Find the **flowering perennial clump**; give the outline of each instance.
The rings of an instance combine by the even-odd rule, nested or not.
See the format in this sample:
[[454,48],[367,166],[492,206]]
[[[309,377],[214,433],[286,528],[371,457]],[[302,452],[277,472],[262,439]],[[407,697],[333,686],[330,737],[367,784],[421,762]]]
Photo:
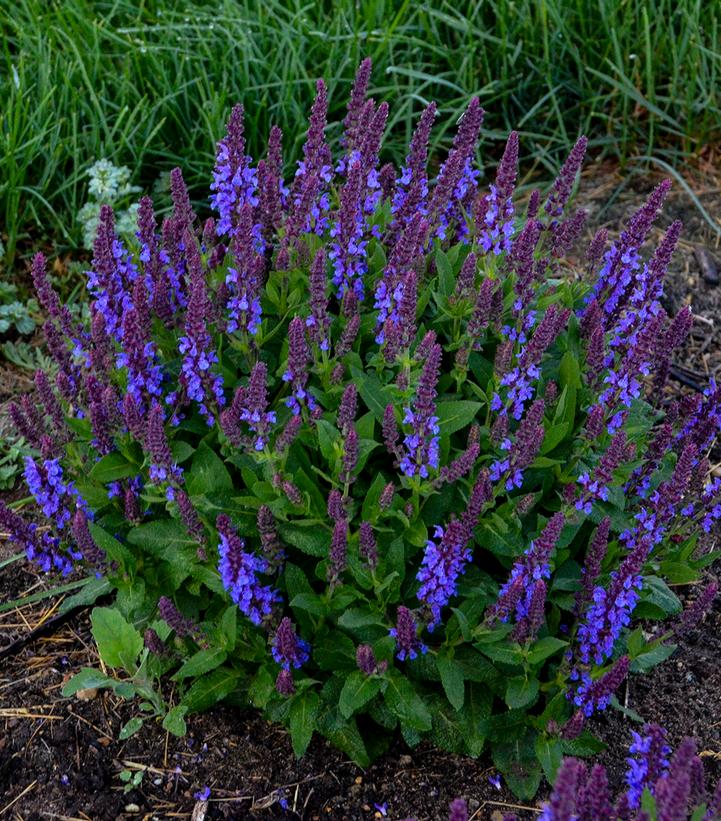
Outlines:
[[[256,161],[246,153],[242,107],[233,108],[212,174],[211,216],[202,222],[177,169],[170,174],[171,211],[160,221],[147,197],[140,202],[135,240],[120,241],[111,208],[102,206],[88,279],[89,323],[81,328],[60,302],[39,255],[32,265],[57,378],[36,374],[37,403],[23,397],[10,416],[29,446],[26,482],[48,524],[43,528],[0,505],[0,524],[40,567],[68,572],[79,562],[90,568],[84,603],[108,583],[117,593],[118,607],[100,608],[93,627],[107,667],[125,669],[119,692],[142,697],[174,732],[183,732],[183,716],[230,696],[288,725],[298,755],[317,731],[365,763],[381,732],[398,730],[411,746],[427,735],[448,749],[478,755],[486,741],[513,790],[527,798],[538,788],[541,766],[529,750],[553,761],[585,735],[588,716],[607,706],[626,675],[647,669],[673,652],[672,640],[700,619],[717,591],[708,587],[681,618],[647,641],[633,620],[674,618],[682,608],[667,583],[694,579],[708,560],[709,537],[721,512],[721,482],[710,479],[708,455],[721,424],[721,389],[711,382],[703,395],[677,399],[664,389],[672,353],[690,331],[691,313],[669,317],[662,305],[663,276],[681,228],[675,222],[650,254],[645,246],[669,185],[662,181],[615,242],[599,232],[587,252],[579,248],[585,215],[568,207],[587,143],[580,138],[547,194],[535,189],[524,203],[515,190],[522,143],[514,131],[490,185],[474,165],[484,111],[471,99],[436,176],[429,171],[428,143],[437,112],[433,103],[423,111],[402,169],[381,162],[388,106],[366,98],[372,67],[365,60],[356,77],[339,150],[327,142],[327,88],[320,80],[300,160],[292,180],[283,178],[283,134],[273,128],[266,156]],[[151,683],[172,672],[178,701],[171,710]],[[65,690],[83,685],[83,672]]]
[[[642,733],[633,732],[626,776],[627,789],[614,800],[611,793],[605,768],[598,763],[590,768],[581,761],[571,758],[565,759],[560,767],[551,796],[539,818],[543,821],[577,821],[582,818],[591,821],[700,821],[718,821],[721,817],[721,782],[712,792],[708,792],[702,759],[697,755],[695,742],[689,738],[682,741],[674,754],[665,739],[665,732],[659,725],[645,725]],[[516,821],[516,814],[504,815],[504,821]]]

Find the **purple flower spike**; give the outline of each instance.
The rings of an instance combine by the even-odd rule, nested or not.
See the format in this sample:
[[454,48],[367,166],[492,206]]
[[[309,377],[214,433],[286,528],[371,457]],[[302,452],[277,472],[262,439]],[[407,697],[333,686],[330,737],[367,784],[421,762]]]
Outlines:
[[317,406],[315,399],[305,388],[308,380],[308,368],[310,360],[310,355],[306,338],[304,322],[297,315],[290,323],[288,330],[288,353],[287,368],[282,378],[291,385],[292,395],[286,400],[286,404],[291,410],[294,416],[300,415],[302,407],[306,406],[311,413]]
[[363,277],[367,270],[366,257],[365,221],[363,215],[363,167],[359,159],[350,165],[346,182],[339,194],[339,207],[336,219],[331,228],[330,235],[333,239],[328,255],[333,263],[334,273],[332,278],[339,299],[343,297],[347,291],[353,291],[361,301],[364,295]]
[[495,185],[491,185],[489,194],[480,201],[476,219],[477,242],[484,253],[492,253],[497,256],[504,252],[510,251],[512,243],[514,208],[512,198],[517,174],[519,141],[517,132],[513,131],[509,136],[501,161],[498,167]]
[[280,598],[278,592],[268,585],[262,585],[258,577],[269,570],[266,560],[246,551],[244,541],[237,533],[227,515],[222,514],[217,517],[216,525],[220,539],[219,551],[220,559],[218,567],[224,587],[232,599],[253,624],[259,625],[271,615],[273,606]]
[[207,318],[211,313],[211,307],[207,292],[206,278],[196,241],[190,232],[186,232],[184,238],[190,279],[189,288],[190,294],[185,321],[184,333],[179,340],[179,350],[183,357],[181,368],[180,382],[189,398],[198,403],[199,409],[210,427],[214,424],[215,418],[207,403],[212,402],[221,407],[225,404],[222,376],[212,373],[211,367],[219,361],[213,346],[213,340],[207,326]]
[[353,86],[348,104],[347,113],[344,123],[344,134],[342,140],[343,145],[348,151],[358,147],[358,133],[372,68],[371,58],[365,58],[360,64],[356,73]]
[[512,615],[516,624],[530,620],[536,581],[550,579],[550,556],[559,538],[565,523],[565,515],[560,511],[551,517],[539,537],[533,541],[523,555],[514,565],[508,580],[500,591],[496,602],[489,610],[489,618],[508,622]]
[[71,521],[72,513],[76,507],[87,508],[72,482],[65,479],[62,468],[58,459],[44,459],[39,464],[30,456],[25,456],[24,477],[29,491],[33,495],[47,518],[53,521],[56,527],[61,530]]
[[627,795],[629,806],[633,809],[637,809],[640,805],[643,792],[648,787],[653,794],[658,779],[665,775],[668,771],[671,749],[666,742],[666,734],[664,729],[656,724],[649,724],[644,726],[643,735],[632,730],[633,742],[629,748],[631,755],[627,760],[629,767],[626,774],[626,781],[628,785]]
[[320,235],[325,232],[328,221],[327,213],[330,207],[330,199],[326,189],[332,178],[331,154],[324,135],[327,122],[328,103],[326,86],[323,80],[318,80],[316,85],[317,93],[312,107],[307,138],[303,148],[303,159],[299,161],[289,197],[289,214],[284,227],[285,233],[282,246],[278,256],[278,265],[282,268],[287,267],[289,253],[301,233],[314,231]]
[[161,657],[165,656],[168,652],[168,648],[154,628],[147,628],[144,633],[144,646],[154,655]]
[[231,245],[234,257],[233,266],[228,268],[225,282],[229,296],[227,303],[228,316],[227,329],[229,333],[240,332],[255,336],[260,328],[262,313],[260,298],[261,286],[261,277],[264,265],[263,257],[254,249],[253,230],[253,209],[249,203],[244,203],[239,209],[237,230]]
[[316,254],[310,269],[309,277],[310,305],[311,312],[306,321],[310,337],[320,350],[326,352],[330,350],[330,327],[331,321],[328,311],[327,280],[326,269],[326,253],[322,247]]
[[415,401],[412,408],[405,407],[403,423],[410,428],[403,441],[405,453],[400,462],[401,471],[407,476],[426,478],[430,475],[429,470],[437,470],[439,463],[438,443],[440,430],[435,410],[436,387],[439,377],[442,351],[440,345],[434,342],[431,347],[425,362],[417,387]]
[[582,135],[576,143],[562,167],[544,206],[546,213],[555,218],[560,217],[569,198],[579,170],[583,162],[588,141],[586,137]]
[[416,658],[419,652],[425,654],[429,648],[418,638],[416,622],[410,610],[403,606],[399,606],[397,612],[397,620],[396,627],[389,630],[389,635],[393,636],[396,640],[396,655],[399,660],[403,661],[407,659],[412,660]]
[[559,770],[553,792],[549,802],[544,806],[544,810],[539,817],[539,821],[573,821],[577,819],[576,810],[576,801],[578,792],[586,777],[586,768],[583,763],[572,758],[564,759]]
[[272,643],[272,655],[275,661],[286,670],[293,668],[299,668],[310,659],[310,645],[298,636],[289,617],[284,617],[278,627]]
[[276,689],[279,694],[285,697],[290,697],[296,692],[292,674],[289,669],[283,668],[279,672],[276,681]]
[[149,471],[150,479],[154,482],[164,483],[165,482],[178,483],[182,481],[182,470],[174,462],[165,431],[163,410],[159,404],[155,403],[151,408],[148,417],[147,430],[145,438],[145,444],[151,460]]
[[168,597],[162,596],[158,602],[158,609],[160,616],[176,634],[180,638],[191,636],[197,639],[200,635],[200,630],[196,624],[191,620],[185,617]]
[[344,518],[338,518],[335,523],[331,540],[329,552],[328,578],[331,584],[337,583],[347,564],[347,547],[348,525]]
[[288,195],[288,190],[283,182],[282,173],[283,164],[282,157],[282,130],[274,124],[269,133],[267,158],[259,163],[257,171],[259,208],[263,239],[266,246],[270,243],[275,232],[281,223],[283,207]]
[[447,159],[441,167],[428,207],[430,234],[443,240],[447,235],[449,225],[453,222],[460,222],[465,199],[468,193],[473,193],[477,184],[475,180],[478,172],[472,171],[471,164],[484,114],[478,98],[474,97],[470,102],[460,121],[457,133]]
[[428,155],[428,146],[431,130],[437,111],[436,103],[431,102],[422,114],[410,144],[409,151],[397,182],[392,204],[393,221],[390,229],[395,236],[401,232],[416,214],[423,214],[427,213],[426,204],[429,188],[426,168]]
[[583,712],[586,717],[592,716],[593,712],[606,709],[612,696],[627,676],[630,664],[629,656],[622,656],[609,671],[596,680],[592,680],[588,674],[584,674],[573,701]]
[[359,536],[359,550],[360,554],[368,563],[372,570],[376,568],[378,560],[377,545],[372,526],[369,522],[364,521],[360,523]]
[[238,104],[232,110],[228,124],[225,138],[218,143],[216,161],[211,189],[214,193],[211,197],[211,205],[218,213],[220,217],[216,225],[217,236],[233,235],[237,229],[240,207],[247,202],[254,207],[258,204],[257,189],[257,173],[251,166],[251,158],[245,155],[245,147],[242,105]]
[[82,509],[78,508],[73,518],[71,527],[73,536],[80,552],[85,560],[96,567],[96,569],[101,570],[105,567],[106,561],[106,557],[105,553],[97,544],[94,540],[88,528],[88,516]]
[[367,644],[363,644],[358,646],[356,654],[356,661],[359,670],[368,676],[374,675],[378,670],[378,666],[377,661],[371,646]]
[[468,535],[460,520],[452,520],[445,529],[436,525],[434,533],[436,541],[428,540],[421,566],[416,577],[422,583],[417,594],[418,600],[429,608],[431,615],[428,625],[428,630],[433,630],[440,622],[442,609],[456,592],[457,581],[473,555],[467,545]]
[[65,441],[68,434],[68,430],[66,426],[64,414],[61,406],[47,376],[43,370],[36,371],[34,380],[41,404],[45,413],[49,418],[57,434],[59,434],[61,441]]

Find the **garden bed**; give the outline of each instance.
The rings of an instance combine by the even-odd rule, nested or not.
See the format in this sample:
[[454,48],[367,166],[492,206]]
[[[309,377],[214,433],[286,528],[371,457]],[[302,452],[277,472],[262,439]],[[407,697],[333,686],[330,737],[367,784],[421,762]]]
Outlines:
[[[46,818],[250,818],[281,817],[311,819],[443,818],[450,799],[460,795],[467,798],[474,819],[500,818],[503,812],[518,811],[517,802],[503,784],[494,785],[496,772],[488,757],[472,760],[438,751],[425,744],[411,751],[400,742],[368,769],[358,768],[316,736],[303,760],[296,762],[286,732],[238,706],[224,706],[189,719],[187,738],[170,737],[158,724],[147,723],[138,734],[122,742],[117,736],[135,708],[104,692],[82,692],[83,698],[64,699],[59,692],[64,682],[82,667],[100,664],[90,635],[88,613],[83,611],[51,634],[25,646],[0,665],[0,816],[25,820]],[[718,601],[702,625],[683,640],[676,655],[644,677],[632,676],[618,697],[629,710],[667,727],[672,745],[688,734],[695,735],[715,781],[721,772],[721,606]],[[688,301],[698,319],[668,390],[678,392],[681,383],[704,386],[721,371],[721,288],[703,281],[695,248],[706,248],[718,257],[718,237],[678,187],[664,211],[661,228],[673,218],[683,218],[687,229],[667,276],[666,294],[672,312]],[[649,190],[649,180],[616,193],[621,176],[613,167],[589,168],[583,176],[579,204],[588,208],[594,229],[604,224],[614,235],[627,215]],[[633,720],[611,709],[589,725],[609,747],[598,759],[608,766],[614,787],[619,785],[625,768],[624,757]],[[57,613],[58,599],[52,599],[0,614],[0,651]],[[48,585],[26,563],[17,562],[0,570],[0,603]],[[720,194],[715,179],[693,184],[700,201],[713,213]],[[4,541],[0,545],[0,563],[15,551]],[[682,599],[695,597],[694,588],[675,588]],[[209,803],[195,796],[210,787]],[[4,394],[12,378],[0,379]],[[124,792],[124,780],[139,783]],[[534,817],[530,809],[519,817]]]

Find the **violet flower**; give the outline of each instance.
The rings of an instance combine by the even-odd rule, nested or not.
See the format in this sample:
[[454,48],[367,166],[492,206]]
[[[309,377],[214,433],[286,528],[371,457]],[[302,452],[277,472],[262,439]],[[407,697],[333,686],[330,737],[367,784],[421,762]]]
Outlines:
[[441,356],[441,346],[434,342],[425,361],[416,390],[415,400],[412,407],[405,407],[403,423],[411,429],[404,437],[403,444],[405,452],[400,461],[400,469],[406,476],[428,478],[429,470],[437,470],[439,462],[439,436],[440,430],[435,410],[436,388],[440,372]]
[[284,617],[280,622],[273,640],[271,652],[274,660],[284,669],[289,671],[291,667],[296,669],[307,663],[310,657],[310,645],[297,635],[290,618]]
[[647,787],[653,794],[658,779],[664,776],[668,771],[671,748],[667,743],[665,730],[657,724],[646,724],[643,729],[643,735],[632,730],[633,742],[629,748],[632,757],[626,759],[629,766],[626,775],[628,805],[633,809],[637,809],[640,805],[643,792]]
[[512,616],[516,624],[529,619],[536,581],[550,579],[550,556],[559,538],[565,523],[565,516],[560,510],[551,517],[540,535],[532,541],[522,557],[515,562],[507,581],[500,589],[496,603],[489,609],[489,619],[508,623]]
[[390,231],[398,235],[417,214],[423,215],[427,213],[426,202],[429,190],[426,168],[430,133],[437,111],[436,103],[431,102],[422,114],[411,141],[405,163],[401,168],[401,174],[396,183],[392,204],[393,219]]
[[218,362],[218,357],[213,347],[213,340],[207,326],[207,317],[210,312],[210,303],[208,297],[205,276],[197,245],[193,236],[188,231],[184,237],[190,278],[190,294],[185,321],[184,335],[179,338],[179,351],[183,355],[180,380],[189,398],[198,403],[200,411],[209,426],[214,425],[215,416],[208,406],[208,401],[212,398],[220,408],[226,403],[223,393],[223,380],[220,374],[212,374],[212,366]]
[[303,322],[301,318],[296,316],[291,320],[288,330],[288,351],[287,368],[282,377],[283,381],[290,384],[292,393],[285,401],[286,406],[290,408],[294,416],[300,415],[302,407],[306,406],[311,413],[317,406],[315,399],[305,388],[308,380],[308,370],[310,358]]
[[418,656],[418,653],[425,654],[428,650],[427,646],[420,640],[417,634],[417,627],[416,622],[410,610],[403,606],[399,606],[397,610],[397,618],[396,627],[389,630],[389,634],[395,638],[396,642],[396,656],[401,662],[407,659],[412,660]]
[[477,235],[476,241],[484,253],[492,252],[496,256],[511,250],[514,227],[513,219],[514,215],[513,194],[517,172],[518,158],[518,132],[512,131],[508,138],[502,159],[498,166],[495,185],[490,185],[490,193],[481,200],[481,207],[483,216],[482,223],[476,225]]
[[330,230],[330,235],[333,239],[328,255],[333,264],[334,273],[332,278],[339,300],[351,289],[361,301],[364,295],[363,277],[367,270],[366,257],[367,241],[364,237],[365,223],[363,216],[363,169],[360,160],[355,160],[350,165],[346,182],[339,193],[339,207],[336,218]]
[[38,464],[32,456],[25,456],[24,477],[29,490],[47,518],[53,521],[56,527],[61,530],[69,523],[73,512],[78,506],[83,509],[87,507],[72,481],[66,480],[62,468],[58,459],[45,459]]
[[234,256],[234,265],[228,268],[225,282],[228,288],[229,297],[227,302],[228,320],[226,328],[229,334],[239,331],[255,336],[259,330],[262,318],[262,309],[260,300],[261,290],[261,277],[264,264],[263,257],[256,252],[253,241],[253,211],[250,203],[244,203],[239,210],[237,221],[237,229],[231,246]]
[[147,430],[145,438],[145,443],[151,462],[149,470],[150,481],[161,483],[169,483],[166,492],[166,497],[170,500],[175,499],[175,491],[173,485],[182,482],[183,470],[174,462],[165,431],[163,410],[156,402],[151,408],[148,415]]
[[220,558],[218,568],[224,587],[232,599],[253,624],[259,625],[271,615],[274,604],[280,600],[280,594],[269,585],[263,585],[258,576],[267,572],[269,568],[266,560],[246,550],[244,541],[238,534],[227,515],[219,514],[216,524],[220,540],[219,548]]
[[[210,199],[211,205],[218,213],[220,217],[216,225],[217,236],[233,235],[238,228],[238,216],[241,206],[246,203],[254,207],[258,205],[257,188],[257,173],[251,166],[252,159],[245,154],[245,147],[242,105],[233,106],[227,127],[226,136],[218,143],[216,161],[211,189],[214,192]],[[256,232],[256,241],[261,241],[259,226]]]
[[310,306],[310,314],[306,320],[306,324],[311,338],[321,351],[330,351],[330,327],[331,321],[328,311],[326,260],[325,250],[321,248],[316,254],[311,265],[309,274]]

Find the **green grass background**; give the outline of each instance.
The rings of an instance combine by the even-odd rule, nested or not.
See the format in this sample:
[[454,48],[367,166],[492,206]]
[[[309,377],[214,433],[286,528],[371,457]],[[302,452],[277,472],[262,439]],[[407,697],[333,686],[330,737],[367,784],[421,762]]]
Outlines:
[[487,111],[481,159],[497,156],[499,144],[511,127],[522,131],[524,159],[552,171],[580,131],[590,135],[592,149],[624,160],[653,153],[677,168],[692,153],[721,136],[721,49],[720,38],[721,4],[710,0],[476,0],[472,2],[389,0],[221,0],[217,2],[166,0],[91,2],[87,0],[0,0],[0,226],[10,263],[18,244],[50,238],[62,247],[77,242],[73,216],[85,201],[87,166],[101,156],[134,169],[133,181],[148,188],[162,170],[181,165],[195,197],[205,198],[214,148],[233,102],[245,103],[249,149],[256,158],[262,153],[270,124],[283,127],[288,162],[298,155],[316,79],[322,75],[329,83],[332,119],[341,120],[356,65],[366,55],[375,61],[370,93],[391,103],[390,131],[382,159],[402,160],[417,114],[430,98],[442,109],[433,137],[435,151],[448,144],[454,123],[471,94],[479,94]]

